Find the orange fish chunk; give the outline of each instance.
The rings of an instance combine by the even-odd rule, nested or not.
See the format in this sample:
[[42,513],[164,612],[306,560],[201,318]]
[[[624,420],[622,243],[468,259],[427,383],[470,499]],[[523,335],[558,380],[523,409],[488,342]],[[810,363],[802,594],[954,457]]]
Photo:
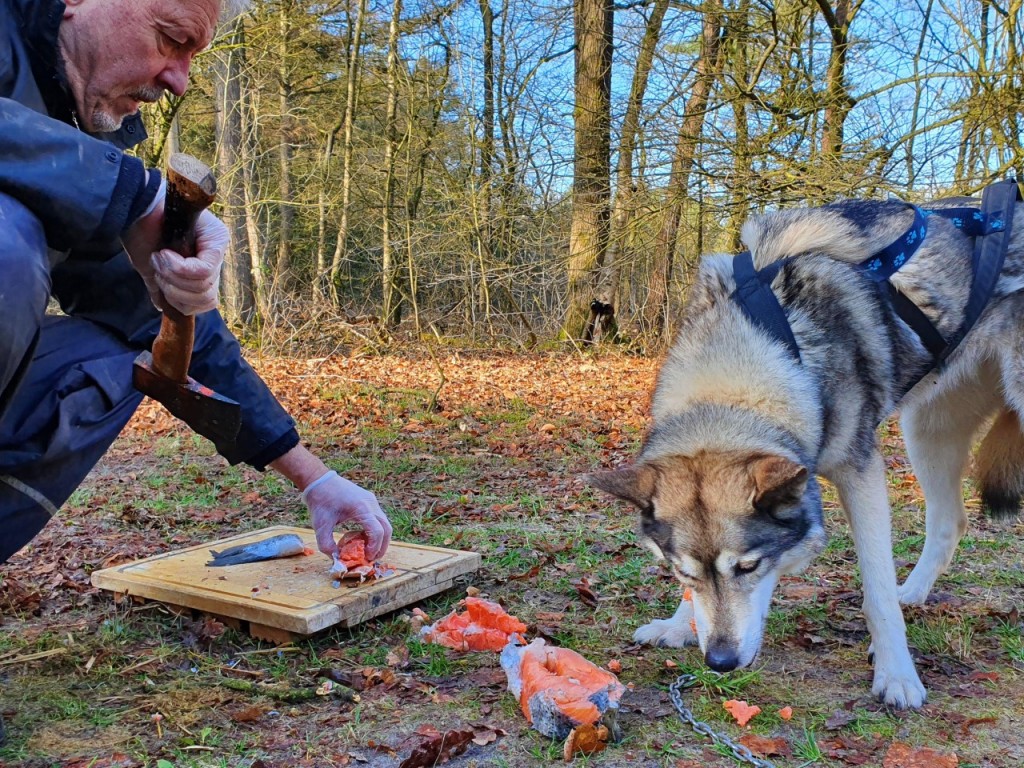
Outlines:
[[745,726],[751,719],[761,712],[761,708],[756,705],[750,705],[744,700],[730,700],[723,703],[723,707],[730,713],[741,727]]
[[564,739],[572,729],[582,725],[596,725],[609,709],[616,709],[625,688],[614,674],[602,669],[570,649],[547,646],[543,639],[537,639],[527,646],[508,645],[502,653],[501,662],[509,681],[509,690],[519,698],[521,708],[528,721],[541,733],[552,738]]
[[522,621],[506,613],[500,605],[491,601],[468,596],[463,602],[466,609],[461,615],[455,611],[430,626],[423,627],[420,634],[425,641],[464,651],[501,651],[512,638],[518,638],[521,643],[521,634],[528,628]]

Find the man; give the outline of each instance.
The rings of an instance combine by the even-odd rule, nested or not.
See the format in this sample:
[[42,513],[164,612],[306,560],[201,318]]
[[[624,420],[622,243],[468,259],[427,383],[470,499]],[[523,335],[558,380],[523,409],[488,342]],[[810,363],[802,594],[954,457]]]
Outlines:
[[[179,96],[186,90],[191,59],[210,43],[220,12],[220,0],[0,0],[0,564],[35,536],[104,454],[143,398],[132,386],[132,364],[139,351],[150,347],[160,323],[157,307],[171,306],[196,317],[196,342],[190,371],[197,380],[242,405],[242,427],[236,440],[216,447],[231,462],[278,470],[301,491],[322,552],[335,553],[334,528],[345,521],[359,523],[369,535],[368,554],[380,558],[390,542],[391,528],[374,495],[334,473],[300,444],[294,423],[240,353],[239,346],[215,310],[228,230],[212,213],[205,212],[198,221],[196,259],[158,248],[164,193],[159,173],[122,151],[146,138],[138,112],[139,104],[159,99],[166,90]],[[50,296],[55,296],[67,316],[43,316]]]

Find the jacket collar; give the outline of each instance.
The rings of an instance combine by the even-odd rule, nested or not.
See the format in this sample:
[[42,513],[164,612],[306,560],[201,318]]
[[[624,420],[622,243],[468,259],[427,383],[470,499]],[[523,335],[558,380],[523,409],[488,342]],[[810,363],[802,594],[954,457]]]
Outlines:
[[[33,74],[50,115],[65,122],[76,124],[73,99],[68,91],[58,58],[58,33],[66,6],[64,0],[10,0],[17,17],[18,28],[30,54]],[[137,145],[148,137],[138,112],[124,119],[119,131],[94,135],[124,149]]]

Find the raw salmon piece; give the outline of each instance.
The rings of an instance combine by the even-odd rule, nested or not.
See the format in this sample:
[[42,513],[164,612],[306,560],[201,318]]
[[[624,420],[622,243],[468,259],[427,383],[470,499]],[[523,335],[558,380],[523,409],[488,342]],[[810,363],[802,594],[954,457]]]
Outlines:
[[761,712],[761,708],[756,705],[749,705],[746,700],[729,700],[723,703],[723,707],[730,713],[741,727],[745,726],[752,718]]
[[357,578],[361,581],[368,578],[381,578],[390,574],[394,571],[382,563],[369,560],[366,555],[366,547],[368,540],[364,531],[349,531],[344,534],[338,542],[338,553],[335,557],[330,573],[338,578],[345,579]]
[[532,726],[541,733],[552,738],[565,739],[573,728],[583,725],[594,725],[603,720],[614,722],[620,699],[625,689],[615,675],[598,667],[574,651],[564,648],[547,646],[543,639],[537,639],[525,647],[509,643],[502,652],[501,662],[508,679],[509,690],[519,698],[521,709]]
[[421,635],[425,641],[464,651],[470,650],[477,651],[501,651],[512,637],[521,638],[519,634],[526,631],[526,625],[516,618],[507,614],[501,606],[494,602],[473,597],[466,597],[463,603],[467,609],[461,614],[454,611],[434,624],[421,628]]

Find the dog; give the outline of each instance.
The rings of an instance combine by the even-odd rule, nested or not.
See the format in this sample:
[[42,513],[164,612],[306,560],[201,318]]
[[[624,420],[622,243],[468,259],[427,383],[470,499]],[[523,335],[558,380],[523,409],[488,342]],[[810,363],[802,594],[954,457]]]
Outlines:
[[[722,672],[750,665],[758,655],[771,597],[781,575],[801,572],[826,543],[818,476],[834,483],[851,530],[863,578],[863,610],[872,641],[873,693],[896,709],[921,707],[927,696],[909,651],[900,604],[923,604],[968,527],[960,485],[974,437],[988,427],[974,464],[983,502],[996,514],[1017,514],[1024,485],[1024,206],[1015,202],[1006,255],[994,291],[967,337],[939,368],[921,336],[896,314],[886,285],[868,277],[861,265],[908,230],[916,209],[898,201],[846,201],[815,208],[784,210],[750,218],[740,231],[755,268],[777,267],[769,286],[788,321],[798,355],[752,320],[732,298],[738,287],[731,254],[704,257],[684,306],[678,335],[659,371],[651,402],[651,423],[634,464],[588,476],[589,483],[640,508],[640,540],[667,563],[691,594],[670,619],[655,620],[635,631],[636,642],[674,647],[699,644],[709,667]],[[912,301],[946,339],[955,334],[964,319],[971,285],[973,241],[947,217],[927,217],[927,234],[912,257],[888,278],[893,288]],[[898,408],[909,457],[926,499],[926,539],[920,559],[902,586],[897,586],[884,461],[877,438],[877,426]]]

